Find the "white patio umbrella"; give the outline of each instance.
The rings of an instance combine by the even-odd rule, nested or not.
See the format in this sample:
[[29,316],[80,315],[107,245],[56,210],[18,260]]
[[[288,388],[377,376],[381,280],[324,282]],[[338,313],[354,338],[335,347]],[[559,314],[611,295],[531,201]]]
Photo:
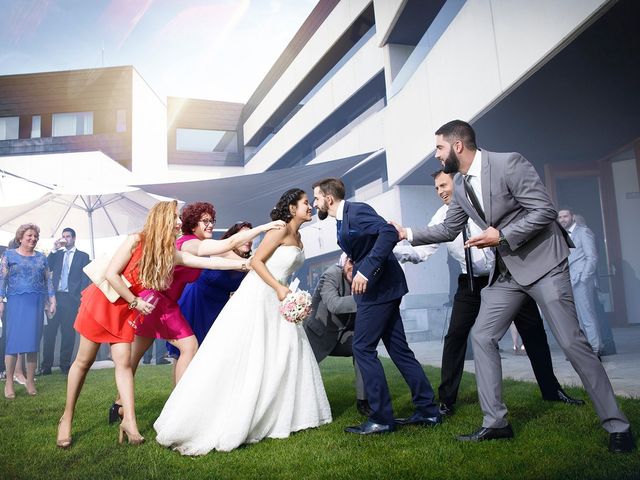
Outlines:
[[56,188],[36,199],[27,203],[0,208],[0,228],[14,231],[23,223],[36,223],[40,228],[42,237],[52,238],[63,228],[68,226],[74,229],[78,237],[90,239],[92,259],[95,255],[94,239],[132,233],[142,229],[149,209],[165,198],[150,194],[139,188],[127,187],[96,187],[87,186],[83,188]]

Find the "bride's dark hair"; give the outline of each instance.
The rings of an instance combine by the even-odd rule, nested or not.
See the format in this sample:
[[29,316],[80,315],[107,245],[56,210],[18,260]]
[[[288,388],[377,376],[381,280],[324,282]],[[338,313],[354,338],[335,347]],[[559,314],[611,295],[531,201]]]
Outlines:
[[296,206],[298,201],[307,193],[303,190],[298,188],[294,188],[283,193],[275,207],[271,210],[270,216],[273,221],[280,220],[284,221],[285,223],[289,223],[293,217],[289,208],[291,205]]

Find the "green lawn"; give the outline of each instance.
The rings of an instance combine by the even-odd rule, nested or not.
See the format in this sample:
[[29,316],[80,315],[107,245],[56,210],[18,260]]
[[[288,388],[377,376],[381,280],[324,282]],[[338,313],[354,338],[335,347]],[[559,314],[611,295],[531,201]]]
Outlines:
[[[614,455],[607,451],[607,434],[601,427],[591,405],[576,407],[542,401],[535,384],[523,382],[505,382],[505,399],[510,408],[510,420],[516,434],[516,439],[472,444],[456,442],[455,435],[472,431],[479,426],[481,419],[473,376],[465,374],[455,415],[436,428],[407,427],[385,436],[360,437],[343,433],[343,427],[363,421],[354,406],[351,363],[349,359],[329,359],[322,364],[322,373],[335,420],[331,425],[298,433],[285,440],[268,440],[227,453],[214,452],[198,458],[184,457],[155,443],[152,425],[170,393],[170,366],[142,367],[137,378],[137,412],[140,429],[148,443],[138,447],[117,444],[117,426],[107,426],[107,412],[114,394],[113,370],[91,371],[78,405],[71,450],[63,451],[55,447],[57,421],[62,412],[65,387],[64,376],[56,374],[38,379],[39,396],[27,397],[23,387],[16,385],[17,399],[0,401],[0,478],[130,479],[287,478],[296,479],[319,478],[371,478],[394,479],[415,478],[453,479],[502,478],[614,479],[640,478],[640,454]],[[394,366],[385,361],[396,413],[400,417],[412,413],[409,391]],[[620,399],[623,409],[636,430],[640,432],[640,400]],[[437,385],[439,370],[427,367],[427,374]],[[571,395],[587,398],[582,389],[568,389]]]

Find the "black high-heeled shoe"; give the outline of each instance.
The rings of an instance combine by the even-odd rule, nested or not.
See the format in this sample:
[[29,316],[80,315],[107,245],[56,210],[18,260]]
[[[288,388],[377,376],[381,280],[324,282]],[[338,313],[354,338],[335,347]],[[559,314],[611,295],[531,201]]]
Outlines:
[[123,416],[119,414],[119,410],[123,406],[114,402],[110,408],[108,417],[109,421],[109,425],[110,425],[119,421],[120,420],[122,420]]

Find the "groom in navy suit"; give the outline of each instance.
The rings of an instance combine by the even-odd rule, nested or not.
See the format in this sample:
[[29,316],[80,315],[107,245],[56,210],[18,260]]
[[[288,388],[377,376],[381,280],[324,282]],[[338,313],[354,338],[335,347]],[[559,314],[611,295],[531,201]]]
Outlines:
[[[365,389],[372,413],[366,422],[360,425],[346,428],[348,433],[367,434],[393,432],[396,423],[432,426],[439,424],[441,419],[437,406],[434,402],[434,392],[422,368],[407,343],[399,309],[401,300],[408,290],[404,274],[392,251],[398,240],[398,234],[395,228],[378,215],[368,204],[356,202],[344,202],[345,188],[341,179],[330,178],[314,183],[314,205],[321,221],[329,216],[336,217],[338,245],[354,262],[352,289],[357,305],[357,310],[353,342],[353,354],[362,373]],[[381,363],[377,355],[377,347],[381,338],[392,360],[410,388],[416,411],[411,417],[404,419],[394,419],[389,390]]]

